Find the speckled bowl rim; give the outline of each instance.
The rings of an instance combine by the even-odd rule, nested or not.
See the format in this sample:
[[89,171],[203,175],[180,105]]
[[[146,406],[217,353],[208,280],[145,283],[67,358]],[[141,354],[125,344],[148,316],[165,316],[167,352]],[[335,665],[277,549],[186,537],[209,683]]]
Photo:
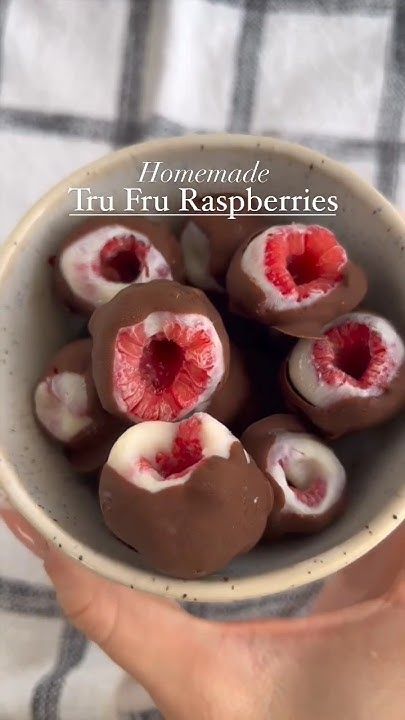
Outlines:
[[[0,446],[0,484],[10,502],[32,526],[41,533],[48,542],[62,548],[67,555],[82,562],[102,576],[137,589],[164,596],[201,602],[232,602],[258,598],[300,587],[328,576],[367,553],[391,533],[405,518],[405,493],[395,496],[372,521],[372,535],[366,527],[344,542],[310,559],[293,564],[289,567],[239,579],[218,577],[189,581],[172,579],[111,559],[78,541],[66,532],[41,509],[24,489],[4,451]],[[369,205],[372,214],[378,206],[383,212],[387,226],[405,237],[405,221],[386,199],[375,189],[342,164],[308,148],[274,138],[261,136],[220,134],[197,135],[151,140],[123,148],[79,169],[52,188],[22,219],[0,250],[0,298],[2,279],[15,251],[28,240],[30,228],[36,220],[47,213],[48,207],[56,202],[66,191],[66,185],[80,186],[90,172],[102,173],[105,169],[117,166],[128,156],[146,157],[151,150],[156,153],[172,148],[183,152],[189,149],[250,149],[254,151],[262,147],[269,152],[285,155],[286,160],[294,158],[308,165],[312,164]]]

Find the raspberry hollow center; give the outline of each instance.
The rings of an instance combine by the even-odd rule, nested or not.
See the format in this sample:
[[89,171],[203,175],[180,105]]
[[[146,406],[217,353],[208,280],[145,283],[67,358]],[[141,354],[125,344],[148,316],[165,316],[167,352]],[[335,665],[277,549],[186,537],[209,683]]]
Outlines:
[[182,366],[184,359],[184,351],[176,342],[169,340],[161,333],[153,337],[143,351],[140,364],[140,372],[150,381],[157,392],[161,392],[171,386],[175,380]]
[[143,457],[140,462],[143,468],[153,467],[159,474],[162,480],[175,479],[189,471],[196,468],[203,460],[203,450],[201,438],[201,421],[197,418],[192,418],[181,423],[176,436],[173,442],[170,452],[158,452],[153,462],[148,461]]
[[370,364],[371,358],[369,343],[365,342],[356,343],[353,338],[344,344],[340,348],[338,344],[335,349],[335,363],[337,368],[347,375],[351,377],[355,380],[360,380],[366,372]]
[[314,294],[324,293],[334,288],[342,278],[342,270],[347,261],[346,253],[333,234],[325,228],[314,226],[305,227],[305,231],[298,226],[290,225],[269,233],[264,250],[265,274],[268,281],[277,287],[280,292],[285,296],[295,297],[298,301],[306,299]]
[[293,280],[297,286],[312,282],[320,277],[320,269],[317,264],[313,262],[310,254],[304,251],[301,255],[292,255],[287,258],[286,267]]
[[331,386],[339,386],[346,383],[359,388],[368,389],[377,387],[385,389],[389,384],[392,373],[392,359],[388,349],[378,332],[364,324],[349,322],[333,328],[326,333],[324,337],[314,343],[313,352],[314,364],[319,378]]
[[[220,355],[214,328],[201,326],[197,316],[184,316],[165,313],[152,313],[146,320],[135,325],[119,329],[115,345],[113,374],[114,396],[121,410],[127,414],[131,420],[159,420],[175,422],[197,408],[212,393],[221,377],[223,360]],[[150,327],[157,331],[150,335],[146,330]],[[183,318],[191,318],[190,322]]]
[[327,493],[327,485],[325,480],[321,478],[314,479],[308,488],[304,489],[297,488],[289,483],[289,487],[293,490],[296,497],[301,503],[314,508],[320,505],[325,498]]
[[146,251],[145,245],[137,240],[134,235],[129,235],[111,238],[103,247],[100,252],[100,272],[103,277],[111,282],[124,283],[124,284],[131,283],[137,280],[143,268],[145,259]]
[[327,492],[327,484],[324,478],[320,474],[320,470],[316,461],[312,458],[299,451],[292,449],[288,456],[280,460],[280,464],[285,474],[286,480],[289,487],[294,493],[298,500],[309,507],[316,507],[322,503],[326,496]]

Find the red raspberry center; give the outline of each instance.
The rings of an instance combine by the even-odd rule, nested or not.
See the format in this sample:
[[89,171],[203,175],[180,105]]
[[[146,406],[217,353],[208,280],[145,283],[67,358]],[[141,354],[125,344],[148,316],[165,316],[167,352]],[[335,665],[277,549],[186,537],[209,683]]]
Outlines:
[[319,378],[329,385],[338,386],[347,383],[362,389],[379,388],[386,389],[390,381],[393,363],[391,356],[379,333],[364,324],[349,322],[329,330],[325,335],[314,343],[313,352],[313,360]]
[[297,487],[294,482],[293,472],[291,468],[291,457],[286,457],[279,462],[284,471],[287,483],[289,487],[294,493],[298,500],[309,507],[316,507],[322,503],[326,496],[327,492],[327,484],[324,478],[317,476],[306,483],[306,487]]
[[324,228],[316,226],[309,226],[303,231],[292,226],[281,228],[277,233],[270,234],[267,239],[264,253],[265,273],[267,280],[277,287],[283,295],[293,297],[300,301],[306,299],[314,294],[324,293],[332,289],[342,278],[342,271],[347,261],[345,250],[340,246],[332,232]]
[[124,405],[125,409],[131,419],[175,421],[195,408],[208,385],[217,360],[213,343],[208,332],[188,326],[178,321],[168,321],[160,332],[150,337],[145,336],[144,323],[120,329],[116,340],[114,358],[114,387],[115,395],[120,405]]
[[162,479],[175,479],[182,475],[186,472],[197,467],[203,459],[203,450],[201,442],[201,421],[197,418],[192,418],[181,423],[171,449],[170,453],[164,452],[158,452],[153,463],[143,457],[140,462],[143,468],[153,468],[157,470]]
[[143,351],[140,364],[140,372],[150,381],[157,392],[162,391],[170,387],[173,383],[180,370],[184,360],[184,353],[181,347],[176,343],[171,340],[166,339],[162,332],[153,337]]
[[298,500],[309,507],[316,507],[320,505],[325,498],[327,493],[327,485],[325,479],[319,478],[311,482],[310,486],[308,488],[302,489],[297,488],[289,484]]
[[99,272],[103,277],[111,282],[124,283],[131,283],[136,280],[144,267],[147,250],[146,246],[142,243],[138,241],[134,235],[124,235],[113,238],[106,243],[101,250],[99,258],[100,262]]

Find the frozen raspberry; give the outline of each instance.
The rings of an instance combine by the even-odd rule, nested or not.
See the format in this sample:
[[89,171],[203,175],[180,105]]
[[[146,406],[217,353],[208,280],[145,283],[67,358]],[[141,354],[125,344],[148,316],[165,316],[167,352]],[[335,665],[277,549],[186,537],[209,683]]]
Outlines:
[[337,436],[351,431],[378,424],[396,414],[405,403],[405,385],[404,344],[392,325],[386,320],[375,315],[364,313],[351,313],[340,318],[325,328],[323,335],[317,340],[301,340],[295,346],[288,360],[283,383],[287,401],[309,417],[313,423],[332,436]]
[[232,257],[240,245],[254,234],[266,226],[266,218],[251,215],[246,217],[237,217],[233,220],[229,220],[226,213],[222,216],[213,216],[207,212],[206,216],[199,215],[189,219],[183,228],[180,239],[182,247],[186,274],[189,281],[192,285],[206,290],[224,292],[225,278]]
[[114,398],[119,408],[133,419],[162,419],[170,421],[189,413],[190,409],[203,403],[208,400],[223,373],[220,342],[211,324],[201,317],[191,314],[181,318],[160,311],[148,315],[143,322],[122,328],[118,332],[115,344],[113,373],[114,377]]
[[102,466],[114,441],[123,430],[124,426],[104,411],[99,402],[91,376],[91,341],[87,339],[73,342],[65,346],[56,354],[35,390],[34,400],[36,417],[42,427],[50,437],[63,445],[66,450],[73,465],[78,471],[91,472]]
[[183,272],[180,246],[167,226],[139,218],[135,220],[122,217],[115,221],[102,219],[88,222],[67,238],[57,256],[55,263],[55,279],[57,291],[62,300],[71,309],[84,314],[91,314],[95,308],[109,301],[122,289],[133,283],[144,283],[156,279],[182,279]]
[[89,325],[93,338],[93,374],[100,400],[106,410],[134,422],[149,420],[177,421],[198,409],[206,409],[214,393],[227,380],[229,363],[229,342],[220,317],[202,291],[165,281],[152,281],[151,283],[131,286],[95,312]]
[[267,526],[265,536],[269,539],[288,533],[311,533],[321,530],[330,524],[343,509],[346,480],[345,470],[332,450],[316,438],[307,434],[305,430],[293,416],[285,415],[274,415],[259,421],[246,430],[241,439],[244,446],[271,483],[274,493],[275,501]]
[[268,228],[243,245],[236,253],[231,263],[227,277],[227,286],[232,309],[274,327],[286,333],[300,337],[317,337],[326,323],[343,313],[353,309],[365,295],[367,284],[363,271],[348,260],[346,252],[332,232],[323,227],[294,224]]
[[139,552],[141,558],[159,571],[179,578],[193,578],[220,570],[238,555],[251,549],[261,537],[272,505],[272,490],[264,476],[247,455],[241,444],[226,427],[205,413],[197,413],[179,424],[159,421],[144,422],[132,427],[122,435],[113,447],[102,473],[100,483],[100,504],[106,524],[116,536]]
[[85,378],[81,375],[71,372],[62,372],[59,374],[49,375],[38,384],[35,394],[35,401],[37,416],[42,425],[59,441],[68,443],[93,422],[87,413],[87,392]]

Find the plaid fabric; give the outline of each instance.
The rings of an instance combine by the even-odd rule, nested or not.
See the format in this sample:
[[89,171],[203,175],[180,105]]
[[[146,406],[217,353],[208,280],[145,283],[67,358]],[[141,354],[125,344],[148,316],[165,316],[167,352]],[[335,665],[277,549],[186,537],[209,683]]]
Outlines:
[[[3,239],[33,202],[64,175],[116,147],[153,136],[178,135],[192,131],[252,132],[284,137],[320,150],[350,165],[399,205],[405,206],[405,131],[403,119],[405,98],[405,2],[395,0],[0,0],[0,144],[1,172],[0,214]],[[41,567],[1,526],[0,543],[0,720],[95,720],[102,717],[132,720],[160,717],[145,693],[62,619]],[[291,615],[304,611],[316,588],[311,587],[296,594],[238,606],[211,608],[195,605],[189,611],[205,616],[233,619],[252,616]]]

